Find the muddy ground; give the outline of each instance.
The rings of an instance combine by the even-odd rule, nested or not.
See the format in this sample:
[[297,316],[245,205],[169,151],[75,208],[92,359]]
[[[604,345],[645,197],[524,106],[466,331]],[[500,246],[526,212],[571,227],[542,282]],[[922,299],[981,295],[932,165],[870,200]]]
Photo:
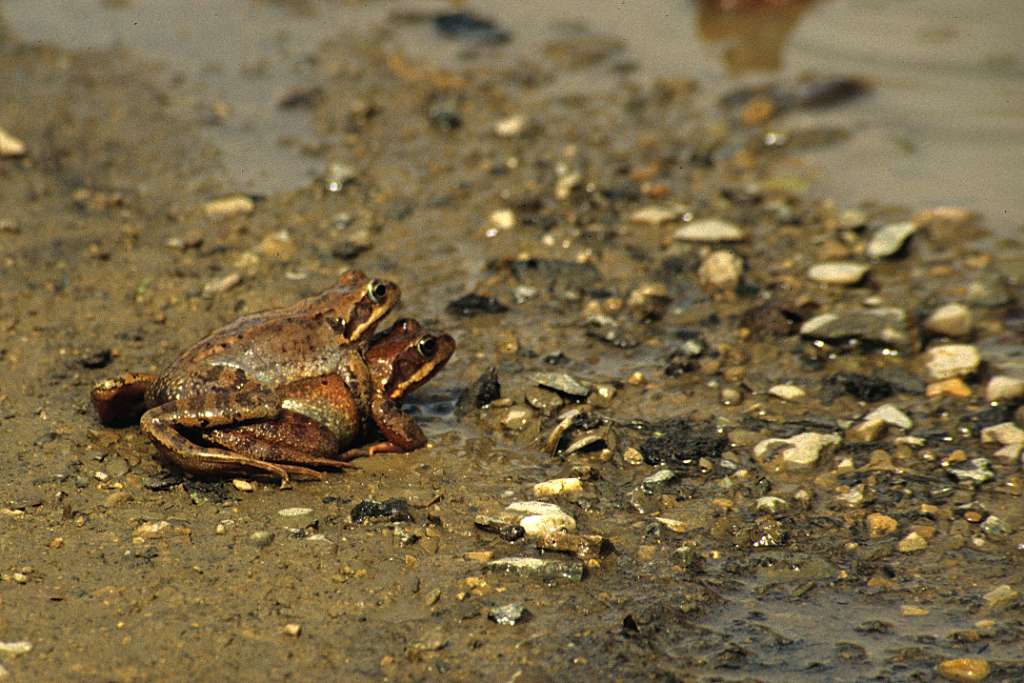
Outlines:
[[[790,155],[793,145],[841,143],[844,131],[787,129],[785,109],[807,104],[805,83],[762,94],[740,93],[720,109],[696,105],[699,81],[637,82],[620,43],[573,26],[540,53],[508,59],[499,27],[468,30],[457,69],[400,50],[392,38],[435,17],[403,14],[368,34],[342,35],[316,48],[309,72],[279,104],[309,112],[318,141],[252,140],[253,145],[298,145],[325,170],[298,189],[255,197],[251,208],[211,216],[207,202],[238,192],[204,132],[232,116],[229,109],[202,98],[126,51],[69,51],[20,43],[0,28],[0,127],[25,143],[26,153],[0,160],[0,431],[0,676],[18,680],[555,680],[932,680],[938,671],[957,680],[1018,680],[1024,673],[1019,591],[1024,588],[1021,455],[1010,427],[982,441],[982,429],[1024,420],[1017,396],[992,399],[992,376],[1022,377],[1021,243],[991,236],[976,214],[815,198]],[[124,371],[157,371],[189,343],[241,314],[290,303],[328,285],[349,267],[397,281],[404,295],[400,311],[452,333],[459,349],[447,368],[406,402],[432,439],[422,451],[362,459],[358,469],[281,489],[271,482],[198,481],[161,465],[139,430],[100,427],[87,400],[92,383]],[[578,534],[604,537],[577,554],[540,549],[505,510],[511,502],[537,499],[533,485],[556,478],[579,479],[579,490],[545,498],[573,517]],[[801,327],[822,313],[890,308],[903,314],[825,336]],[[928,366],[928,349],[953,343],[979,350],[982,360],[943,377]],[[809,278],[812,264],[839,261],[863,263],[869,272],[848,286]],[[611,79],[615,88],[569,96],[545,87],[562,73]],[[508,557],[542,558],[559,577],[508,575],[489,562]],[[804,433],[833,435],[805,460],[766,440]],[[868,249],[883,228],[905,221],[917,231],[889,255]],[[967,305],[967,330],[924,323],[933,310],[952,301]],[[358,503],[406,501],[409,518],[352,518]],[[684,229],[712,218],[743,234],[694,242]],[[880,423],[861,418],[886,403],[898,410]],[[864,94],[839,87],[835,105]]]

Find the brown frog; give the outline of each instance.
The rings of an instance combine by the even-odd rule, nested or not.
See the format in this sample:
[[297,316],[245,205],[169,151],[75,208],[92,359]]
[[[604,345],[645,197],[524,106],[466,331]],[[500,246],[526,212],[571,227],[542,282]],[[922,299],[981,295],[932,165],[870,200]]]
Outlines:
[[[197,423],[202,439],[236,453],[244,453],[260,462],[257,468],[266,470],[269,463],[286,464],[285,471],[320,477],[318,473],[302,466],[343,467],[353,458],[380,453],[409,451],[426,445],[426,437],[413,418],[401,410],[399,403],[404,396],[428,380],[443,367],[454,352],[456,342],[448,335],[424,331],[419,322],[404,318],[366,344],[343,349],[337,371],[324,375],[299,379],[277,388],[271,402],[280,409],[276,417],[209,429]],[[238,472],[236,465],[208,461],[203,464],[203,472]],[[144,429],[148,419],[158,429],[163,419],[158,407],[143,416]],[[381,439],[356,448],[346,448],[376,431]],[[174,444],[166,443],[163,449],[172,451]]]
[[371,334],[377,322],[397,304],[401,294],[394,283],[373,279],[358,271],[344,273],[337,285],[288,307],[245,316],[212,333],[184,353],[159,375],[129,374],[97,384],[92,391],[92,402],[105,425],[131,420],[144,411],[142,427],[174,461],[189,471],[212,471],[210,463],[227,464],[245,463],[237,469],[261,469],[286,479],[289,465],[253,464],[253,459],[242,454],[206,448],[188,439],[181,430],[229,425],[244,421],[276,418],[281,409],[273,393],[277,388],[309,378],[330,375],[349,361],[349,348]]

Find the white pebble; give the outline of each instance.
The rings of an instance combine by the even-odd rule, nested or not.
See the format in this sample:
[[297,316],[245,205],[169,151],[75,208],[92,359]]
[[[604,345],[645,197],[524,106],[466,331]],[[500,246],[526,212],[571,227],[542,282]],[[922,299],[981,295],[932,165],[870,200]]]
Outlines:
[[1013,401],[1024,397],[1024,379],[1002,375],[998,375],[991,378],[986,388],[986,399],[991,402]]
[[972,345],[950,344],[930,348],[925,355],[925,363],[930,376],[934,380],[940,380],[968,376],[977,370],[981,360],[980,356],[976,348]]
[[27,152],[27,148],[24,142],[11,134],[0,126],[0,158],[13,158],[25,156]]
[[696,220],[681,227],[673,234],[675,239],[684,241],[705,242],[733,242],[745,240],[745,233],[741,228],[733,223],[717,218]]
[[779,384],[771,387],[768,391],[769,394],[777,398],[787,401],[791,401],[800,399],[806,396],[806,392],[799,386],[787,384]]
[[951,303],[942,306],[932,312],[924,322],[925,328],[934,333],[950,337],[963,337],[970,334],[973,324],[973,317],[969,308],[960,303]]
[[850,262],[826,262],[812,266],[808,271],[808,277],[812,280],[826,284],[847,285],[854,285],[861,281],[870,269],[869,265]]
[[582,490],[582,484],[580,478],[559,478],[537,483],[533,487],[533,494],[540,497],[560,495],[566,493],[574,493]]
[[874,410],[864,417],[864,421],[880,420],[887,424],[906,430],[910,430],[913,426],[912,420],[901,410],[891,404],[884,404]]

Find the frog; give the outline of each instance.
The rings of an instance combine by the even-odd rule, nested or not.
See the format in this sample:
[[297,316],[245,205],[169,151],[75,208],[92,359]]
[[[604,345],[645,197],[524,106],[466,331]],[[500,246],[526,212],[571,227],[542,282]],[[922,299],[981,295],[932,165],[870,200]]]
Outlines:
[[400,409],[403,397],[433,377],[455,352],[455,340],[449,335],[425,330],[416,320],[403,318],[367,342],[339,347],[332,356],[334,367],[322,373],[298,377],[277,385],[242,386],[229,394],[230,402],[224,403],[221,395],[208,393],[162,403],[142,415],[142,430],[152,438],[166,459],[193,474],[208,475],[267,474],[279,478],[283,487],[291,475],[323,479],[322,469],[348,468],[354,458],[379,454],[411,451],[426,446],[427,438],[412,416]]
[[231,391],[233,379],[229,368],[237,368],[253,380],[272,385],[312,371],[310,367],[324,360],[319,356],[324,350],[357,342],[373,333],[378,322],[398,304],[401,292],[394,283],[369,277],[360,270],[347,270],[335,285],[286,307],[262,311],[244,316],[214,331],[182,353],[160,375],[132,372],[98,382],[91,391],[91,400],[102,424],[110,426],[137,423],[144,412],[160,403],[216,390]]

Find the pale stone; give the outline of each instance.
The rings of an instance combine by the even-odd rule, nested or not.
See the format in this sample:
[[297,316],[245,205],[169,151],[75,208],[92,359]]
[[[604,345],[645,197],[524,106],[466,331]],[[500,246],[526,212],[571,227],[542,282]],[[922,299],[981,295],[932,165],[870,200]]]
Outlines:
[[890,224],[878,230],[871,238],[866,248],[866,253],[870,258],[877,259],[892,256],[899,252],[908,238],[916,232],[917,228],[916,224],[908,221]]
[[911,532],[900,541],[897,546],[898,551],[904,553],[911,553],[923,550],[928,546],[927,540],[916,532]]
[[674,234],[675,239],[684,241],[707,242],[733,242],[745,240],[744,231],[738,226],[728,221],[714,218],[697,220],[680,227]]
[[981,681],[988,677],[990,670],[990,666],[985,659],[964,657],[954,659],[944,660],[937,666],[937,671],[941,677],[951,681],[966,682]]
[[232,195],[208,201],[203,206],[205,213],[211,217],[221,218],[252,213],[255,207],[255,203],[250,197],[243,195]]
[[830,450],[841,443],[841,436],[832,434],[805,432],[786,439],[774,438],[763,440],[754,447],[754,458],[761,462],[771,452],[777,451],[781,453],[782,461],[786,468],[794,470],[807,469],[814,466],[823,452]]
[[925,353],[925,363],[930,376],[934,380],[943,380],[958,377],[965,377],[975,372],[979,367],[981,359],[977,349],[973,345],[955,344],[950,344],[933,347]]
[[870,538],[878,538],[895,533],[898,529],[898,522],[893,518],[880,513],[872,513],[867,516],[866,520]]
[[582,484],[579,478],[571,477],[573,478],[559,478],[537,483],[533,487],[533,494],[536,496],[553,496],[568,493],[575,493],[582,490]]
[[864,421],[881,420],[887,424],[906,430],[910,430],[913,426],[912,420],[901,410],[891,404],[884,404],[874,410],[864,417]]
[[0,127],[0,158],[13,158],[25,156],[27,152],[27,148],[24,142]]
[[812,280],[825,284],[846,285],[854,285],[861,281],[870,269],[869,265],[852,262],[825,262],[813,265],[808,271],[808,277]]
[[969,308],[960,303],[951,303],[940,307],[931,313],[924,322],[924,327],[931,332],[949,337],[963,337],[969,335],[973,326],[973,317]]
[[528,120],[526,116],[521,114],[517,114],[498,120],[494,125],[494,132],[497,137],[504,138],[512,138],[520,136],[526,129],[528,124]]
[[1002,375],[997,375],[990,379],[986,388],[986,400],[993,402],[1013,401],[1024,398],[1024,379]]
[[630,221],[637,224],[655,226],[659,226],[679,219],[685,212],[685,208],[677,206],[669,207],[650,206],[638,209],[630,215]]
[[744,268],[743,259],[730,251],[722,250],[717,250],[708,255],[701,264],[698,270],[698,280],[703,286],[713,289],[728,291],[734,291],[739,284]]
[[802,388],[795,385],[781,384],[772,386],[767,392],[771,395],[784,401],[794,401],[805,397],[806,393]]
[[988,427],[981,430],[981,443],[986,444],[997,443],[1004,446],[1009,445],[1024,444],[1024,430],[1011,422],[1006,422]]

